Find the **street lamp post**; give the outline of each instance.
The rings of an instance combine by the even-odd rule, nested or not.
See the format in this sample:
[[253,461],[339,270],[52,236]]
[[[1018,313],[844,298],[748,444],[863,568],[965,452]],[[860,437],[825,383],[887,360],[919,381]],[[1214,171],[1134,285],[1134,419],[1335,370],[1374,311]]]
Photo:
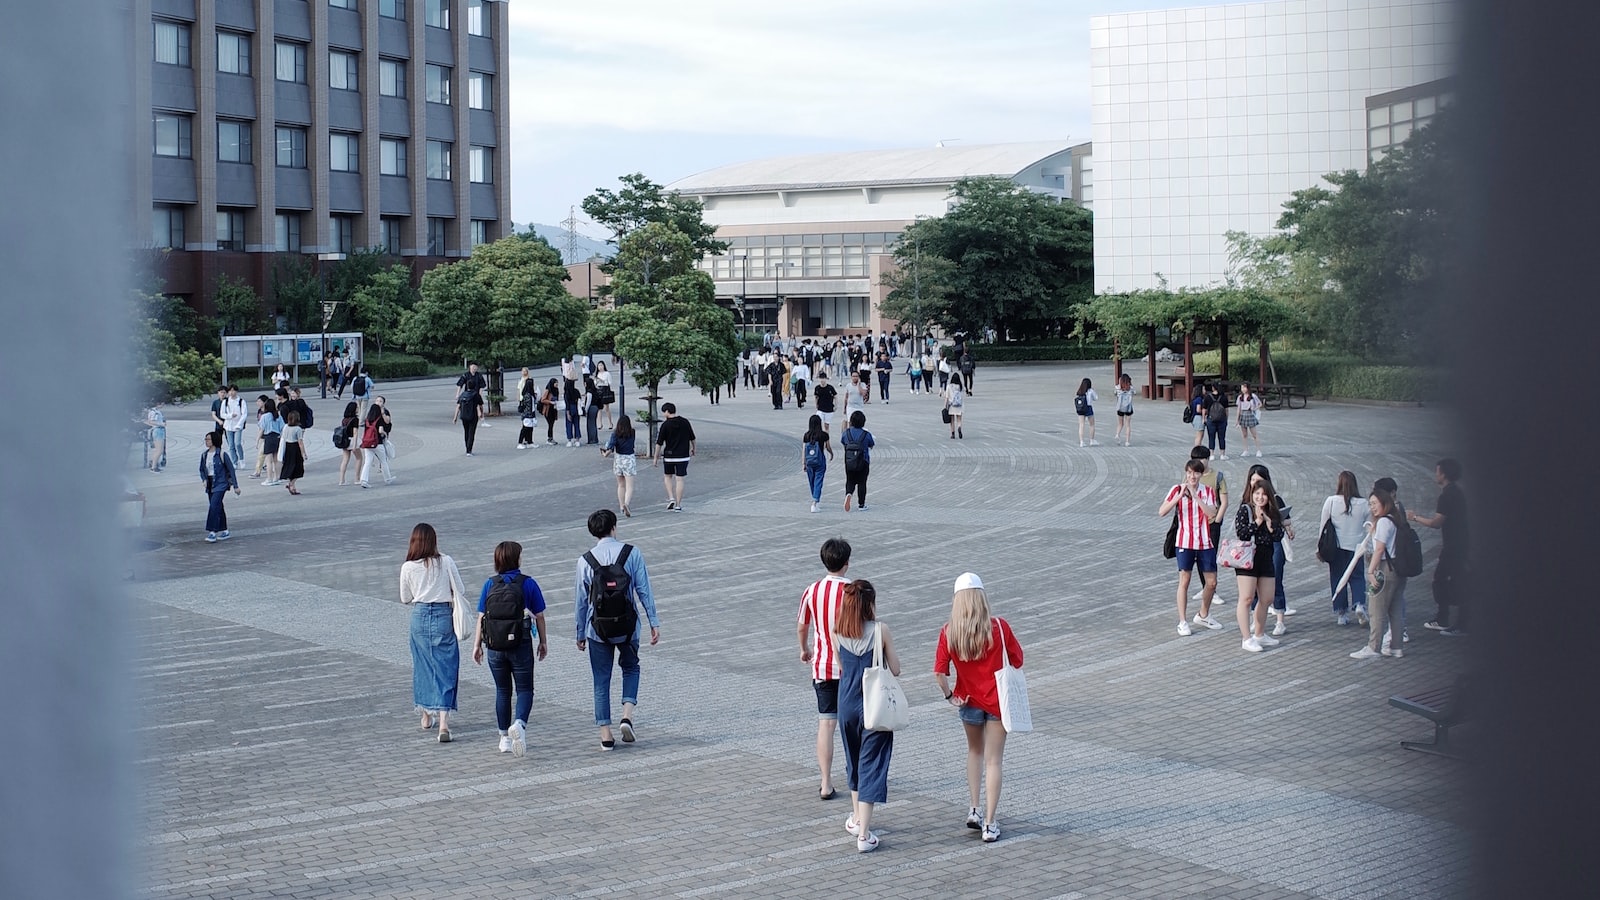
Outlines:
[[740,261],[741,277],[741,291],[737,299],[736,306],[740,316],[741,344],[747,339],[747,319],[745,307],[747,292],[747,280],[748,254],[741,254],[734,257]]
[[785,260],[781,260],[773,263],[774,269],[775,297],[778,315],[781,318],[783,314],[783,308],[781,290],[781,276],[784,270],[794,264]]
[[[324,263],[342,261],[347,257],[342,253],[321,253],[317,255],[319,280],[319,296],[321,307],[321,338],[318,352],[325,355],[328,351],[328,343],[327,330],[332,316],[338,305],[338,301],[328,301],[326,294],[326,275]],[[326,369],[319,377],[319,384],[323,386],[323,399],[325,399]]]

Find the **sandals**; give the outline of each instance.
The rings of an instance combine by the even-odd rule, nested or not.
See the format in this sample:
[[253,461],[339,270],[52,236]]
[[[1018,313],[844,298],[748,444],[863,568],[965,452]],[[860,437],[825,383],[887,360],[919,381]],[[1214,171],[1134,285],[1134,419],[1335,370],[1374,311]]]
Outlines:
[[420,729],[425,731],[430,730],[434,727],[434,719],[432,715],[428,713],[423,713],[420,725]]
[[600,742],[602,751],[613,751],[615,747],[615,740],[606,740],[602,739]]
[[440,731],[438,735],[438,742],[442,744],[452,742],[452,737],[449,730],[445,729]]
[[837,795],[836,789],[832,789],[826,794],[822,794],[820,787],[818,790],[818,798],[822,801],[827,801],[835,798]]

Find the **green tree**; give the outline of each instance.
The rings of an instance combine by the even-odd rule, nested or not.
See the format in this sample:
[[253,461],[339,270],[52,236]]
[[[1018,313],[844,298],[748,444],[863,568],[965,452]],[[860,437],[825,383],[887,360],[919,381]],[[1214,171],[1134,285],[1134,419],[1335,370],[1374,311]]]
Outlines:
[[357,321],[353,305],[354,295],[370,284],[374,275],[384,268],[384,263],[390,259],[381,247],[359,249],[347,255],[345,259],[324,263],[324,295],[326,300],[336,302],[336,306],[329,327],[333,331],[365,331]]
[[613,234],[613,242],[620,248],[623,239],[636,230],[650,223],[668,224],[690,239],[698,258],[707,254],[720,254],[727,250],[727,243],[715,240],[716,227],[704,222],[702,202],[667,191],[640,172],[619,177],[622,188],[615,192],[605,188],[598,188],[582,202],[582,208],[588,216]]
[[411,274],[408,266],[397,264],[372,274],[365,285],[356,290],[350,297],[350,321],[353,330],[359,331],[376,344],[380,354],[386,344],[396,339],[403,315],[415,305],[418,295],[411,283]]
[[128,300],[130,367],[134,374],[137,399],[144,404],[188,401],[211,392],[220,378],[221,363],[217,356],[202,353],[192,346],[182,346],[165,324],[179,317],[178,308],[188,309],[182,300],[164,295],[156,291],[135,290],[130,292]]
[[943,217],[919,220],[907,228],[894,252],[896,271],[884,277],[890,291],[882,311],[901,320],[926,319],[952,331],[971,331],[993,326],[1004,341],[1011,336],[1039,336],[1068,329],[1072,307],[1092,295],[1093,249],[1092,215],[1084,207],[1033,192],[1003,177],[961,179],[952,189],[953,208]]
[[213,292],[212,302],[215,313],[211,321],[212,330],[221,330],[230,335],[260,334],[265,324],[265,316],[261,298],[243,278],[230,278],[224,274],[217,277]]
[[732,379],[736,371],[736,356],[740,347],[731,312],[715,304],[715,287],[708,274],[694,267],[699,255],[693,240],[670,223],[652,222],[622,239],[615,262],[613,284],[620,305],[613,309],[594,311],[576,343],[584,353],[610,349],[630,366],[636,384],[647,392],[650,446],[655,444],[659,385],[674,382],[680,373],[688,383],[707,391]]
[[321,281],[302,254],[280,253],[274,259],[272,296],[278,314],[284,318],[286,331],[293,333],[316,333],[322,330],[321,306],[322,292]]

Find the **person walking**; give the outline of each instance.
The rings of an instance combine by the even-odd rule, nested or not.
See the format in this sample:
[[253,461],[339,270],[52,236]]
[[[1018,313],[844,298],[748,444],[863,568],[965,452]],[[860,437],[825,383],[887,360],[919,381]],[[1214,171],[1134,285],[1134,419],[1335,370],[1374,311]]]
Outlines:
[[[488,667],[495,684],[495,711],[499,740],[498,750],[520,758],[525,755],[527,725],[533,701],[535,658],[543,662],[548,652],[545,619],[546,602],[537,582],[520,571],[521,544],[514,541],[502,541],[495,548],[493,558],[496,575],[485,581],[476,607],[479,615],[472,657],[475,663],[482,665],[487,654]],[[499,649],[489,644],[491,634],[516,636],[507,649]],[[495,637],[495,643],[506,643]]]
[[1346,469],[1337,476],[1335,493],[1325,499],[1319,518],[1319,545],[1322,532],[1331,521],[1338,548],[1325,556],[1320,547],[1317,556],[1327,565],[1333,611],[1338,625],[1346,626],[1353,615],[1362,626],[1368,625],[1366,579],[1358,573],[1348,580],[1346,587],[1334,593],[1366,536],[1364,525],[1371,518],[1367,499],[1359,495],[1356,476]]
[[817,384],[813,392],[816,411],[821,419],[822,425],[825,432],[830,432],[836,408],[836,401],[839,395],[838,390],[830,383],[828,373],[825,369],[817,374]]
[[907,354],[906,371],[909,382],[909,393],[914,396],[918,393],[921,387],[922,375],[920,356],[914,352]]
[[1468,520],[1465,496],[1459,484],[1463,473],[1462,465],[1454,458],[1443,458],[1436,463],[1435,481],[1441,489],[1436,505],[1436,513],[1430,517],[1408,512],[1407,519],[1411,522],[1440,530],[1442,542],[1432,584],[1437,613],[1434,619],[1424,624],[1425,628],[1439,631],[1446,636],[1461,636],[1467,633],[1467,614],[1466,595],[1468,572]]
[[[1391,593],[1388,607],[1391,624],[1397,623],[1402,642],[1409,642],[1407,610],[1408,606],[1407,589],[1409,585],[1409,578],[1404,578]],[[1396,543],[1404,533],[1400,529],[1401,524],[1408,522],[1408,514],[1403,502],[1399,499],[1400,493],[1396,480],[1386,476],[1374,480],[1373,491],[1383,490],[1394,498],[1391,520],[1397,525]],[[1382,650],[1388,650],[1391,635],[1385,634],[1382,640]],[[1400,551],[1391,543],[1390,548],[1391,561]]]
[[[600,509],[588,516],[587,529],[598,542],[577,561],[575,587],[576,648],[588,654],[594,686],[594,710],[603,752],[615,749],[611,728],[611,680],[614,665],[621,668],[623,678],[619,729],[624,743],[633,743],[636,737],[633,716],[637,707],[640,678],[639,650],[643,627],[647,619],[652,647],[660,641],[660,625],[646,565],[641,551],[616,539],[617,515],[608,509]],[[640,606],[646,614],[642,620],[637,613]]]
[[1120,376],[1115,393],[1117,424],[1117,431],[1115,437],[1118,444],[1127,447],[1131,447],[1131,418],[1133,414],[1133,406],[1134,394],[1131,377],[1125,373]]
[[208,498],[208,509],[206,521],[206,542],[213,543],[230,538],[224,502],[227,491],[231,489],[237,496],[241,493],[232,459],[223,447],[217,432],[209,431],[204,434],[205,448],[200,456],[198,470]]
[[551,377],[539,397],[537,410],[545,421],[547,430],[547,444],[552,446],[556,443],[553,437],[553,431],[555,423],[562,414],[564,408],[557,378]]
[[1397,608],[1407,580],[1393,566],[1394,549],[1401,519],[1393,492],[1376,486],[1368,496],[1372,546],[1365,567],[1370,615],[1369,637],[1366,645],[1348,655],[1355,659],[1369,659],[1385,656],[1403,658],[1404,627],[1403,617]]
[[1206,419],[1207,397],[1204,385],[1196,385],[1188,403],[1188,411],[1189,421],[1194,431],[1194,447],[1199,448],[1204,444],[1206,432]]
[[862,512],[868,509],[866,501],[867,482],[870,471],[870,449],[876,444],[873,435],[865,429],[866,417],[862,410],[855,410],[850,414],[848,427],[841,433],[840,444],[844,451],[844,464],[846,475],[844,511],[850,512],[853,493]]
[[1281,642],[1264,632],[1267,609],[1277,575],[1274,565],[1275,547],[1284,537],[1284,526],[1270,481],[1263,478],[1248,485],[1243,492],[1244,497],[1235,516],[1234,530],[1238,540],[1253,543],[1252,565],[1236,568],[1239,597],[1236,616],[1242,639],[1242,648],[1248,652],[1260,652],[1264,647],[1275,646]]
[[145,416],[145,423],[149,428],[150,436],[149,456],[147,466],[150,471],[159,473],[164,469],[166,462],[167,428],[166,419],[158,404],[148,407]]
[[438,743],[450,743],[449,714],[456,711],[459,679],[459,646],[453,623],[453,604],[466,602],[466,592],[457,566],[452,557],[439,553],[436,529],[427,523],[419,523],[413,528],[400,574],[400,602],[411,607],[409,639],[413,668],[413,709],[421,715],[421,729],[428,730],[438,725]]
[[[343,371],[343,363],[338,352],[330,355],[327,369],[329,382],[335,390],[337,399],[342,399]],[[321,399],[326,399],[325,390]]]
[[368,488],[370,477],[374,469],[381,467],[384,472],[385,484],[389,483],[393,480],[389,472],[383,446],[384,436],[383,426],[386,416],[386,411],[384,406],[374,401],[369,407],[362,424],[359,445],[362,456],[358,476],[358,482],[363,489]]
[[326,399],[329,380],[331,372],[331,362],[332,354],[324,351],[317,365],[317,370],[320,386],[320,399]]
[[227,390],[227,395],[222,404],[222,414],[227,450],[235,469],[242,465],[244,457],[242,434],[248,419],[248,412],[245,400],[239,396],[239,391],[237,385],[230,385]]
[[811,364],[800,358],[794,363],[791,377],[793,392],[797,408],[805,408],[811,380]]
[[836,795],[832,779],[833,741],[837,729],[839,694],[840,665],[833,639],[833,628],[848,580],[845,576],[849,567],[852,547],[844,538],[832,537],[823,542],[819,554],[827,574],[823,579],[813,583],[803,591],[797,619],[801,661],[810,664],[818,715],[818,723],[815,749],[821,778],[818,794],[820,801],[832,800]]
[[960,353],[958,362],[959,374],[963,380],[965,392],[969,395],[973,394],[973,378],[975,370],[975,359],[969,350],[964,350]]
[[[341,456],[338,485],[342,486],[360,481],[364,468],[364,458],[360,445],[363,434],[362,422],[359,416],[356,400],[347,402],[340,424],[334,434],[335,445],[340,450]],[[355,462],[355,477],[353,481],[346,481],[347,470],[353,458]]]
[[667,510],[682,512],[684,485],[689,463],[696,452],[695,433],[688,420],[678,415],[675,404],[668,402],[661,406],[665,419],[658,432],[657,441],[658,455],[662,462],[664,487],[668,497]]
[[582,419],[585,395],[581,381],[575,379],[563,383],[563,406],[566,447],[573,448],[579,446],[582,441]]
[[[1292,506],[1274,486],[1273,494],[1285,531],[1285,538],[1273,546],[1273,564],[1276,574],[1273,592],[1270,602],[1270,613],[1277,618],[1272,634],[1279,638],[1286,633],[1285,617],[1296,615],[1296,610],[1287,607],[1284,584],[1289,553],[1289,542],[1295,540],[1295,531],[1292,519]],[[1246,494],[1256,482],[1263,480],[1271,484],[1271,476],[1267,466],[1254,464],[1248,469]]]
[[277,452],[280,444],[283,421],[278,415],[275,401],[265,393],[257,397],[258,450],[257,459],[250,477],[257,478],[266,475],[263,486],[272,486],[277,484]]
[[637,470],[636,445],[636,434],[629,416],[624,414],[618,420],[601,451],[602,456],[613,456],[613,472],[617,480],[617,494],[620,512],[626,517],[631,517],[631,502]]
[[[605,362],[599,360],[596,364],[596,371],[594,378],[602,414],[604,415],[606,429],[613,429],[615,425],[611,408],[614,402],[614,391],[610,373]],[[733,397],[733,385],[730,381],[730,397]]]
[[524,375],[518,382],[518,402],[517,411],[520,421],[520,428],[517,441],[517,449],[528,449],[538,446],[534,440],[534,429],[538,421],[537,411],[538,401],[538,386],[529,373],[529,369],[523,368]]
[[465,456],[473,457],[475,437],[484,403],[482,391],[478,389],[462,388],[457,395],[456,410],[451,422],[459,421],[463,429]]
[[[393,484],[396,479],[391,466],[395,453],[391,435],[393,426],[392,414],[387,406],[386,398],[380,395],[374,397],[369,412],[374,409],[379,410],[377,422],[379,433],[379,444],[374,453],[374,458],[383,475],[385,485]],[[369,474],[373,460],[365,460],[364,475]]]
[[373,384],[369,374],[361,364],[356,364],[350,382],[353,400],[358,404],[358,415],[365,417],[366,411]]
[[893,747],[893,731],[868,731],[864,724],[863,674],[874,662],[875,649],[881,641],[883,664],[898,678],[901,668],[889,629],[876,617],[876,592],[871,582],[859,579],[844,586],[832,637],[839,661],[838,722],[845,756],[847,781],[854,807],[844,826],[855,839],[858,852],[871,852],[879,847],[879,837],[869,829],[875,804],[887,802],[887,781]]
[[[970,807],[965,822],[968,828],[981,831],[983,842],[994,842],[1001,836],[996,814],[1002,787],[1002,765],[1007,734],[1001,717],[996,676],[1006,662],[1020,670],[1023,666],[1023,650],[1008,622],[992,615],[982,581],[976,573],[966,572],[956,579],[950,616],[940,632],[936,646],[934,674],[946,702],[958,708],[967,744],[966,773]],[[983,813],[980,818],[980,786],[983,790]]]
[[1213,630],[1221,630],[1222,625],[1210,616],[1210,606],[1215,593],[1217,570],[1217,553],[1210,526],[1218,511],[1217,494],[1201,481],[1206,469],[1206,462],[1191,458],[1185,465],[1182,481],[1171,488],[1158,508],[1158,515],[1164,517],[1176,510],[1173,536],[1178,576],[1176,603],[1179,615],[1177,629],[1179,636],[1189,636],[1192,632],[1187,613],[1188,593],[1193,570],[1198,567],[1202,576],[1201,608],[1194,618],[1194,624]]
[[1205,424],[1208,448],[1217,453],[1220,460],[1226,461],[1228,457],[1226,451],[1226,440],[1228,420],[1228,406],[1227,397],[1218,384],[1214,382],[1206,386],[1205,409]]
[[1259,459],[1262,455],[1258,432],[1259,422],[1259,414],[1263,404],[1260,395],[1255,394],[1248,383],[1242,383],[1235,404],[1238,410],[1238,424],[1241,430],[1241,445],[1245,456],[1249,456],[1249,443],[1253,440],[1256,447],[1255,456]]
[[[1095,438],[1094,404],[1098,401],[1098,394],[1093,390],[1090,378],[1083,378],[1075,394],[1074,405],[1078,420],[1078,430],[1080,441],[1080,447],[1099,446]],[[1085,428],[1087,428],[1087,444],[1085,440]]]
[[783,401],[785,385],[783,374],[783,365],[777,357],[773,356],[765,366],[764,373],[769,390],[773,408],[780,411],[783,407]]
[[304,437],[314,426],[314,413],[308,402],[304,400],[299,387],[290,387],[286,396],[282,393],[278,393],[278,412],[287,425],[290,412],[298,413],[298,424],[303,429],[300,449],[302,462],[309,462],[314,455]]
[[581,405],[586,421],[586,444],[591,445],[599,445],[597,425],[597,420],[600,410],[598,389],[591,375],[583,375],[583,394]]
[[893,364],[886,349],[880,349],[877,353],[874,367],[876,371],[880,393],[880,398],[884,404],[890,403],[890,386]]
[[294,483],[305,475],[304,434],[299,411],[291,409],[283,415],[284,429],[279,446],[278,481],[285,484],[289,494],[300,495]]
[[273,390],[285,386],[290,383],[293,379],[291,375],[286,368],[284,363],[278,362],[270,378]]
[[945,409],[948,413],[950,434],[951,439],[964,439],[964,432],[962,428],[965,398],[960,379],[954,379],[949,382],[947,386],[941,389],[941,396],[945,403]]
[[802,468],[807,480],[811,496],[810,512],[814,513],[818,512],[828,463],[833,457],[833,450],[829,438],[829,433],[823,426],[823,422],[820,414],[812,414],[809,420],[807,432],[802,436]]

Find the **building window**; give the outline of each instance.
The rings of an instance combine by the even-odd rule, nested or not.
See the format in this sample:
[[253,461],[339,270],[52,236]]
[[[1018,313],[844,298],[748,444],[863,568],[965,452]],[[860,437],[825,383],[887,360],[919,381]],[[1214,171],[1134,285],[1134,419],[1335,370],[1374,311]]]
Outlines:
[[329,56],[329,83],[331,88],[354,91],[359,89],[359,59],[357,54],[343,51],[331,50]]
[[331,215],[329,221],[329,237],[333,248],[332,252],[346,254],[354,253],[354,217],[346,215]]
[[186,244],[185,235],[185,209],[180,206],[172,206],[156,205],[154,209],[152,238],[154,247],[158,249],[184,249]]
[[471,72],[469,76],[469,107],[473,109],[488,110],[493,108],[492,96],[493,92],[493,76],[485,73]]
[[448,225],[449,220],[444,218],[430,218],[428,220],[428,240],[427,255],[434,256],[443,256],[447,251]]
[[330,0],[329,5],[334,8],[352,9],[353,10],[358,8],[358,0]]
[[250,122],[242,121],[219,120],[217,126],[218,162],[245,163],[253,163],[252,146],[252,127]]
[[380,143],[381,152],[380,175],[405,176],[407,172],[407,148],[405,140],[395,139],[382,139]]
[[241,251],[245,250],[245,213],[239,210],[219,209],[217,213],[217,250]]
[[217,68],[218,72],[244,75],[251,75],[250,44],[250,35],[220,31],[217,34]]
[[157,112],[154,116],[154,155],[187,159],[192,157],[192,124],[190,116],[178,114]]
[[487,184],[493,183],[493,160],[494,152],[493,148],[477,146],[471,146],[469,153],[469,178],[471,182]]
[[298,43],[279,41],[275,45],[275,68],[277,81],[306,84],[306,45]]
[[452,161],[452,143],[431,140],[426,142],[426,175],[427,179],[446,180],[451,179]]
[[297,253],[301,252],[301,227],[302,217],[300,213],[280,213],[275,216],[275,248],[277,252],[290,252]]
[[332,171],[351,172],[359,172],[359,135],[351,133],[330,132],[329,166]]
[[406,17],[406,0],[379,0],[379,16],[404,21]]
[[491,223],[487,220],[472,220],[470,224],[471,228],[471,241],[473,247],[490,242],[490,227]]
[[380,59],[380,95],[403,98],[407,96],[406,81],[406,63],[400,60]]
[[189,24],[156,19],[154,23],[154,60],[158,63],[187,67],[191,66],[190,38],[191,34]]
[[423,0],[425,9],[425,25],[448,30],[451,26],[450,19],[450,10],[451,0]]
[[428,64],[426,68],[426,101],[448,105],[451,101],[451,68]]
[[491,11],[487,8],[490,0],[467,0],[467,28],[470,35],[487,37],[491,36]]
[[307,167],[306,149],[307,131],[304,127],[276,127],[276,163],[281,167],[302,169]]
[[403,220],[394,218],[383,218],[380,223],[380,233],[381,245],[386,253],[397,256],[401,254],[401,245]]

